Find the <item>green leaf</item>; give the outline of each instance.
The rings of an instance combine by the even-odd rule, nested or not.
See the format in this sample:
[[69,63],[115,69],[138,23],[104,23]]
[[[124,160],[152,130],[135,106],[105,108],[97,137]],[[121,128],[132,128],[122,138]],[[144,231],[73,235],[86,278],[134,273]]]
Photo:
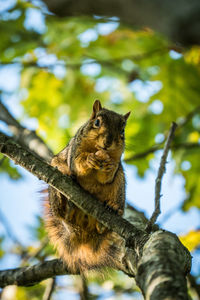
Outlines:
[[13,163],[6,157],[1,154],[0,155],[0,174],[7,174],[10,178],[14,180],[18,180],[22,178],[22,175],[20,174],[15,166],[13,166]]

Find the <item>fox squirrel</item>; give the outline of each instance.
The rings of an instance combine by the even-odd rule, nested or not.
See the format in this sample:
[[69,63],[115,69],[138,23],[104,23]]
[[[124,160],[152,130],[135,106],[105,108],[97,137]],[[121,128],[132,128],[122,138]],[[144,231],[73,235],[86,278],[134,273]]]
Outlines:
[[[93,105],[93,111],[90,118],[84,125],[80,127],[76,134],[65,148],[52,159],[51,165],[58,168],[62,173],[73,177],[79,184],[82,188],[114,210],[117,214],[122,215],[124,211],[125,199],[125,181],[124,172],[121,163],[121,156],[124,150],[124,131],[127,120],[130,114],[121,115],[113,111],[103,108],[99,100],[96,100]],[[49,187],[49,193],[45,215],[45,224],[51,242],[57,249],[59,255],[64,261],[72,273],[84,272],[106,266],[110,267],[119,268],[120,262],[120,247],[116,240],[120,238],[117,234],[109,230],[92,217],[85,214],[64,196],[52,187]]]

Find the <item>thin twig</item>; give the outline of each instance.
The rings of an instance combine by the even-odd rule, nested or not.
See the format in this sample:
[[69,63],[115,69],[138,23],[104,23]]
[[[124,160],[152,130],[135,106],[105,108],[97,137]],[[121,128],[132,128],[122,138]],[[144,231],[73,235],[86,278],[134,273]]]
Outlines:
[[50,300],[53,293],[55,289],[56,285],[56,281],[55,277],[48,279],[48,282],[43,296],[42,300]]
[[129,162],[136,160],[141,159],[149,155],[150,154],[155,152],[161,149],[163,142],[161,143],[160,143],[149,148],[141,152],[139,152],[133,155],[128,158],[124,159],[124,161],[128,163]]
[[80,300],[88,300],[89,298],[89,293],[88,288],[87,279],[84,274],[81,273],[80,276],[77,277],[75,285],[77,286],[79,297]]
[[83,274],[81,274],[80,277],[80,285],[79,290],[80,300],[88,300],[89,298],[89,291],[88,289],[87,280]]
[[178,123],[178,127],[180,128],[185,126],[196,114],[200,113],[200,106],[197,106],[197,107],[186,115],[186,117],[185,117],[180,121]]
[[27,255],[25,255],[21,263],[21,265],[23,265],[27,263],[27,261],[30,263],[32,261],[36,258],[41,261],[42,260],[44,260],[44,255],[41,260],[40,255],[42,251],[43,251],[48,244],[48,242],[49,242],[47,237],[46,237],[40,242],[40,246],[31,254],[27,253]]
[[166,141],[162,157],[161,158],[160,164],[157,177],[156,179],[155,192],[155,206],[154,211],[148,223],[147,228],[146,227],[147,232],[151,231],[152,226],[154,225],[160,213],[160,201],[161,193],[160,195],[161,188],[162,178],[164,174],[165,170],[166,161],[167,157],[170,147],[170,145],[173,139],[175,130],[176,130],[177,126],[177,125],[174,121],[171,126],[169,134]]
[[[137,153],[130,157],[124,160],[126,162],[134,161],[135,160],[142,159],[149,155],[150,154],[162,149],[162,147],[163,141],[162,143],[155,145],[142,152]],[[193,149],[198,148],[200,147],[200,143],[196,142],[198,143],[190,142],[186,142],[188,143],[180,143],[171,145],[171,149],[175,150],[182,149]]]

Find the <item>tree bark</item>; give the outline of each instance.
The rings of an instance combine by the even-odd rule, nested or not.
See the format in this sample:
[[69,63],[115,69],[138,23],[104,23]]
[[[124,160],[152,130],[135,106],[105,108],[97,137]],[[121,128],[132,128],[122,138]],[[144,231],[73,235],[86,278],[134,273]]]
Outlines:
[[50,11],[60,17],[77,16],[92,16],[94,15],[110,17],[116,16],[123,22],[128,24],[137,29],[147,27],[151,28],[163,34],[176,43],[180,43],[186,46],[196,44],[200,44],[200,0],[177,0],[173,1],[163,0],[95,0],[97,1],[89,0],[79,0],[75,1],[65,0],[43,0],[47,5]]
[[59,259],[54,259],[54,260],[43,262],[30,267],[24,267],[13,269],[4,270],[0,271],[0,287],[2,288],[9,285],[27,286],[31,286],[36,284],[45,279],[53,277],[57,275],[62,275],[69,274],[69,272],[63,262]]
[[[191,265],[191,256],[187,249],[183,246],[175,235],[167,231],[159,230],[149,234],[145,230],[147,221],[141,213],[129,208],[129,214],[125,216],[126,219],[116,215],[114,212],[107,209],[98,201],[79,187],[71,178],[63,174],[26,150],[21,146],[12,141],[13,140],[0,132],[0,152],[4,154],[15,162],[23,167],[58,190],[86,213],[90,214],[105,226],[114,231],[124,239],[123,256],[124,271],[130,276],[135,276],[137,284],[141,289],[145,298],[157,300],[168,299],[189,299],[187,293],[187,288],[185,276],[189,272]],[[52,277],[56,275],[66,274],[67,268],[60,262],[51,261],[45,263],[46,265],[41,264],[24,269],[6,270],[0,272],[0,286],[5,286],[11,284],[25,285],[34,284],[46,278]],[[49,264],[55,266],[49,268]]]
[[185,276],[188,272],[190,270],[186,268],[190,265],[188,265],[188,260],[189,256],[185,256],[182,251],[182,247],[179,247],[180,242],[176,236],[170,232],[159,230],[151,235],[144,247],[142,255],[139,260],[137,265],[137,269],[136,282],[143,292],[145,299],[159,300],[170,299],[179,300],[188,299],[187,290],[187,285]]

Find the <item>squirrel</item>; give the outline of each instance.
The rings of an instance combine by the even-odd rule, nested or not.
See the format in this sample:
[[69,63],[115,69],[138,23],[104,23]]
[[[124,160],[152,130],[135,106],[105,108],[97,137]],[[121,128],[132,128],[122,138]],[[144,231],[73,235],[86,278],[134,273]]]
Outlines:
[[[130,112],[124,115],[119,114],[115,112],[102,107],[100,101],[96,100],[93,105],[93,111],[89,120],[81,127],[63,150],[53,157],[51,164],[64,174],[72,176],[76,182],[98,200],[106,204],[106,206],[112,209],[119,215],[123,215],[125,203],[125,176],[121,162],[121,158],[125,145],[124,131]],[[90,270],[94,270],[103,267],[107,267],[120,268],[120,242],[116,242],[122,238],[101,224],[91,216],[89,216],[83,212],[64,196],[60,192],[49,186],[49,193],[45,213],[45,225],[51,242],[57,249],[59,255],[72,273],[85,273]]]

